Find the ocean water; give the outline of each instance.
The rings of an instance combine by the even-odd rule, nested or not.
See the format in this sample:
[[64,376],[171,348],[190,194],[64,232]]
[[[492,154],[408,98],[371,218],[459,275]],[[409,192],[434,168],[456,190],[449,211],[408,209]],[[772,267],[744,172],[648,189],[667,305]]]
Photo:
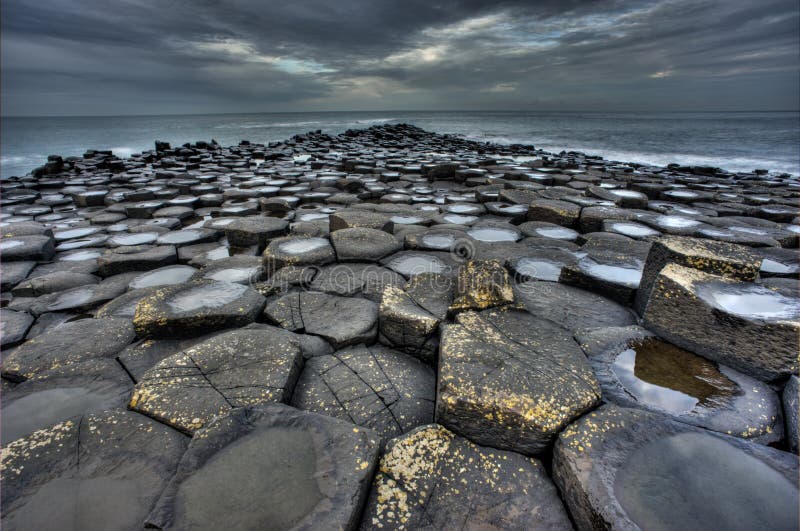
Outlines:
[[3,118],[0,148],[0,175],[4,178],[14,175],[23,175],[44,162],[49,154],[68,156],[83,154],[87,149],[110,149],[122,158],[152,148],[156,139],[170,142],[174,145],[213,138],[223,145],[235,144],[244,139],[256,142],[283,140],[295,134],[317,129],[336,134],[350,128],[368,127],[375,124],[408,122],[436,132],[460,134],[472,139],[500,143],[530,143],[547,151],[576,150],[613,160],[665,165],[669,163],[716,166],[731,171],[751,171],[757,168],[800,175],[800,112],[660,113],[544,112],[385,112],[272,113],[162,116]]

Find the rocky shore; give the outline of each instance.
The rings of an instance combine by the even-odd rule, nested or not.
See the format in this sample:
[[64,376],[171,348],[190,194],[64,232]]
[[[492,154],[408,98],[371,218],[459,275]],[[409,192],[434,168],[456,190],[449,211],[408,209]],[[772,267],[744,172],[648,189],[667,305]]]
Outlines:
[[612,162],[574,152],[546,153],[532,146],[483,144],[406,125],[383,125],[332,136],[316,131],[272,144],[199,142],[176,147],[157,141],[154,149],[123,160],[106,151],[89,151],[82,157],[54,157],[28,175],[1,181],[2,269],[2,525],[4,529],[640,529],[796,529],[798,525],[798,339],[800,311],[800,182],[789,175],[733,174],[714,168],[658,167]]

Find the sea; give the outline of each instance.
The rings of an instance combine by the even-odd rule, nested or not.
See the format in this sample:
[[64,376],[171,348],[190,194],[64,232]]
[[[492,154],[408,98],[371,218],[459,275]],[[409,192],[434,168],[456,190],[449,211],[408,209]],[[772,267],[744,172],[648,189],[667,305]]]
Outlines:
[[467,138],[501,144],[526,143],[551,152],[578,151],[616,161],[663,165],[671,163],[720,167],[726,171],[749,172],[755,169],[766,169],[773,173],[800,175],[800,112],[648,112],[630,113],[588,112],[404,112],[384,111],[380,112],[318,112],[95,117],[3,117],[1,121],[0,154],[0,177],[22,176],[44,163],[48,155],[79,156],[89,149],[111,150],[121,158],[153,148],[155,140],[169,141],[172,145],[213,139],[223,145],[233,145],[242,140],[264,143],[288,138],[296,134],[314,130],[337,134],[351,128],[365,128],[376,124],[410,123],[431,131],[463,135]]

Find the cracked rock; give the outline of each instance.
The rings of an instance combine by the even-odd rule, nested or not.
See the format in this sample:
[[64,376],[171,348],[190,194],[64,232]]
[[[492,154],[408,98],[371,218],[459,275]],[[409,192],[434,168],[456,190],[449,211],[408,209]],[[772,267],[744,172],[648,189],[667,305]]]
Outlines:
[[4,447],[2,456],[3,478],[2,523],[4,529],[91,529],[120,530],[141,529],[149,511],[174,473],[188,441],[187,437],[144,416],[129,411],[119,410],[72,418],[33,433]]
[[400,435],[419,425],[430,423],[433,419],[435,392],[435,377],[432,369],[419,361],[407,355],[379,345],[369,346],[360,345],[308,360],[295,390],[291,405],[301,409],[321,413],[372,429],[384,440]]
[[331,240],[339,261],[376,261],[403,248],[403,244],[392,235],[385,231],[369,228],[358,227],[354,228],[342,229],[331,233]]
[[303,364],[303,359],[299,342],[262,330],[251,329],[226,332],[163,360],[145,373],[136,385],[130,400],[129,407],[187,433],[192,433],[206,425],[211,419],[232,409],[267,402],[288,402]]
[[335,529],[354,530],[358,524],[361,508],[366,498],[379,451],[377,438],[374,433],[335,419],[276,404],[238,409],[214,421],[192,440],[177,471],[148,518],[148,525],[162,529]]
[[304,292],[287,293],[266,306],[264,314],[271,320],[287,330],[321,336],[336,348],[362,343],[373,343],[377,334],[378,306],[373,302],[365,299],[342,297],[316,292]]
[[460,266],[455,285],[454,299],[449,309],[450,313],[455,313],[466,310],[482,310],[487,308],[512,304],[514,300],[514,294],[508,272],[498,260],[481,261],[471,260]]
[[558,432],[573,420],[596,405],[600,399],[600,387],[581,349],[568,332],[553,322],[534,317],[525,312],[491,309],[479,313],[465,312],[457,315],[456,324],[443,326],[440,350],[436,415],[437,422],[479,444],[530,454],[540,453],[550,445]]
[[548,529],[571,530],[572,526],[556,490],[539,461],[511,452],[482,447],[456,435],[439,425],[431,424],[414,430],[389,442],[381,459],[362,521],[362,529]]

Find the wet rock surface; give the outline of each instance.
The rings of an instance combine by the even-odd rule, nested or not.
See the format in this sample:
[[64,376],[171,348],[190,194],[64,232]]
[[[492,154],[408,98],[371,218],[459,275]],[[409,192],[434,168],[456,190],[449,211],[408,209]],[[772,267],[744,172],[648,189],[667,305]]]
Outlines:
[[303,412],[280,404],[240,408],[217,419],[192,440],[174,476],[148,518],[148,524],[163,529],[223,528],[236,529],[303,529],[326,528],[354,529],[358,523],[359,512],[367,493],[379,451],[377,438],[373,432],[326,416]]
[[460,528],[527,529],[535,528],[568,529],[572,527],[554,486],[545,473],[542,464],[536,460],[517,454],[479,446],[437,424],[420,427],[401,437],[390,441],[381,459],[364,515],[361,529],[447,529]]
[[[4,445],[9,449],[41,427],[47,434],[22,454],[24,479],[15,484],[3,470],[4,527],[46,529],[41,516],[60,528],[141,528],[191,433],[197,448],[150,521],[173,527],[367,527],[568,527],[548,479],[555,479],[572,522],[583,527],[692,527],[682,513],[664,517],[669,492],[698,492],[687,511],[699,523],[781,527],[787,489],[773,495],[768,472],[697,434],[723,441],[778,470],[796,448],[800,241],[800,184],[795,176],[670,165],[661,167],[613,161],[572,151],[550,154],[533,146],[486,144],[399,123],[331,135],[316,131],[268,144],[244,141],[231,147],[203,141],[176,146],[157,141],[154,149],[123,158],[91,149],[82,157],[53,157],[45,168],[0,182],[0,284]],[[83,454],[73,446],[52,446],[50,425],[106,414],[108,421],[139,426],[158,441],[184,441],[161,455],[148,444],[119,443],[119,458],[97,460],[101,478],[84,485],[70,462],[48,456]],[[588,425],[600,403],[601,411],[630,406],[613,429],[626,430],[643,419],[634,433],[578,447],[579,474],[566,474],[557,441]],[[602,453],[619,439],[662,444],[639,451]],[[236,443],[260,424],[281,427],[265,438]],[[372,483],[378,447],[394,437],[376,481]],[[739,504],[717,520],[708,516],[726,496]],[[583,481],[606,469],[630,483]],[[82,490],[112,501],[101,507],[83,497],[62,497]],[[749,487],[769,493],[773,501],[747,500]],[[725,476],[703,467],[738,461]],[[742,489],[708,499],[720,483]],[[668,467],[694,455],[704,463],[698,466]],[[79,420],[65,431],[93,436]],[[149,459],[159,471],[134,477]],[[600,503],[599,484],[616,500]],[[676,456],[676,445],[690,449],[685,457]]]
[[708,526],[732,529],[774,528],[791,529],[798,525],[796,508],[798,501],[797,477],[798,465],[797,456],[738,438],[714,434],[654,413],[605,405],[564,430],[559,437],[554,453],[554,479],[578,528],[703,528]]

